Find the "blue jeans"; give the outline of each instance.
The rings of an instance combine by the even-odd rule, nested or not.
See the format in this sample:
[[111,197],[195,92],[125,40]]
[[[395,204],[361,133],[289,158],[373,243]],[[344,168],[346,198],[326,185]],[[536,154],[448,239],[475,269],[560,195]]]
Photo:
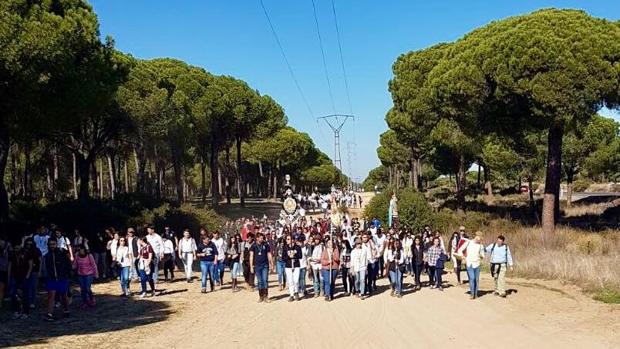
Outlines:
[[30,277],[27,281],[28,295],[28,299],[29,307],[31,304],[35,304],[36,300],[37,292],[38,287],[39,277],[38,273],[34,272],[32,273],[31,273]]
[[91,287],[94,277],[93,275],[79,275],[79,282],[81,294],[82,302],[83,304],[87,304],[92,300],[93,296],[92,292]]
[[322,286],[321,288],[321,276],[320,278],[321,273],[320,269],[312,269],[313,275],[313,284],[314,294],[316,295],[320,295]]
[[223,284],[223,276],[225,267],[224,260],[218,260],[218,264],[214,266],[214,274],[211,275],[215,277],[214,278],[215,282],[219,284]]
[[280,286],[284,285],[285,279],[285,269],[286,265],[284,261],[277,261],[276,266],[276,270],[278,277],[278,283]]
[[216,280],[216,276],[215,276],[217,273],[215,264],[211,261],[200,261],[201,277],[201,288],[206,289],[207,282],[207,278],[210,278],[210,282],[211,290],[213,290],[214,284],[214,280]]
[[366,282],[365,278],[366,274],[366,270],[361,270],[355,273],[355,289],[358,293],[358,295],[363,295],[365,292],[365,286]]
[[255,272],[257,280],[257,286],[259,290],[268,288],[268,280],[269,266],[266,264],[262,265],[259,265],[255,266]]
[[415,285],[419,287],[421,287],[421,275],[423,271],[424,267],[424,265],[422,264],[413,263],[412,267],[413,267],[414,276],[415,280]]
[[120,283],[123,294],[128,294],[129,290],[129,284],[130,270],[131,266],[120,267]]
[[239,275],[240,263],[238,262],[233,262],[232,266],[230,267],[231,271],[231,278],[233,279],[237,279],[238,275]]
[[153,277],[153,272],[151,267],[151,272],[147,274],[145,270],[138,270],[140,278],[142,294],[147,292],[146,288],[147,282],[148,282],[152,292],[156,291],[155,290],[154,282]]
[[330,270],[328,269],[322,269],[321,272],[323,278],[324,292],[325,296],[328,297],[333,298],[334,291],[335,287],[335,282],[337,277],[338,271],[337,269],[332,269],[331,272],[331,280],[330,277]]
[[442,288],[442,278],[443,268],[435,268],[435,275],[436,287],[438,288]]
[[468,280],[469,278],[470,295],[474,297],[478,297],[479,281],[480,271],[480,267],[475,268],[468,266],[467,268]]
[[159,270],[158,268],[160,260],[159,255],[155,254],[153,254],[152,271],[151,277],[154,283],[156,283],[158,279],[158,274]]
[[401,271],[397,267],[395,270],[391,270],[389,271],[391,284],[396,294],[398,295],[402,293],[402,277],[403,275]]
[[367,281],[366,284],[367,290],[365,290],[369,293],[373,292],[376,288],[376,280],[378,268],[378,264],[379,263],[375,262],[373,263],[369,263],[367,269],[367,273],[366,277]]
[[306,268],[300,268],[299,281],[299,287],[298,292],[304,294],[305,294],[306,286]]

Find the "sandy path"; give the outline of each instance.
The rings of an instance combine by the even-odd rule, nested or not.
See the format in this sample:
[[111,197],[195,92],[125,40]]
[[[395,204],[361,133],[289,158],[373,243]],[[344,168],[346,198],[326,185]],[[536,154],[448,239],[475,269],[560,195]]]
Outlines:
[[[353,297],[339,298],[328,304],[321,298],[288,303],[286,292],[279,292],[272,286],[270,295],[274,301],[270,304],[256,304],[257,293],[246,290],[232,294],[228,286],[207,295],[199,294],[199,284],[179,282],[160,285],[170,293],[154,298],[123,300],[103,293],[115,293],[117,285],[113,283],[96,285],[95,291],[101,295],[98,309],[90,312],[75,310],[72,318],[49,324],[43,322],[37,317],[19,322],[2,320],[0,332],[0,346],[12,345],[42,348],[90,347],[97,348],[195,348],[216,345],[221,348],[369,348],[419,346],[434,347],[455,345],[461,348],[620,348],[620,307],[597,303],[584,296],[576,289],[547,282],[535,283],[522,280],[511,280],[510,286],[517,291],[504,300],[488,294],[475,301],[468,300],[465,287],[450,287],[443,292],[427,289],[414,293],[408,293],[401,299],[390,297],[387,287],[380,287],[381,293],[363,301]],[[482,290],[489,290],[490,280],[484,278]],[[385,286],[386,282],[381,280],[378,285]],[[562,292],[552,288],[561,286]],[[407,285],[411,278],[405,278]]]

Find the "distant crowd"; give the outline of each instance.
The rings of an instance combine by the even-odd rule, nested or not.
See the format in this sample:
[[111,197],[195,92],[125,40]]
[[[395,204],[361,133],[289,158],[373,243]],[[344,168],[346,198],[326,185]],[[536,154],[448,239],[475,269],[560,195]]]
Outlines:
[[[319,219],[304,217],[290,226],[266,219],[250,218],[227,222],[222,231],[203,228],[196,232],[186,229],[178,233],[167,226],[159,232],[151,225],[140,235],[133,227],[121,232],[112,228],[98,233],[89,239],[76,230],[69,234],[54,226],[42,226],[34,233],[24,236],[20,243],[11,244],[5,239],[0,239],[0,299],[5,300],[5,296],[13,302],[14,319],[25,319],[37,305],[36,296],[40,287],[47,291],[47,300],[44,307],[44,318],[49,321],[57,320],[56,310],[61,311],[64,318],[70,315],[72,288],[80,290],[80,309],[95,308],[97,303],[91,287],[94,281],[118,280],[121,297],[148,297],[158,295],[158,283],[175,281],[180,275],[189,284],[195,281],[194,266],[199,271],[197,292],[208,293],[219,289],[228,282],[233,293],[240,290],[239,281],[243,280],[245,290],[257,292],[259,302],[270,303],[268,275],[275,272],[279,291],[288,290],[289,301],[298,301],[304,298],[323,296],[327,302],[342,296],[363,299],[377,294],[377,280],[385,277],[389,280],[391,296],[402,298],[405,277],[411,277],[411,293],[425,287],[442,291],[451,282],[443,279],[447,265],[451,265],[455,279],[450,281],[457,284],[468,282],[470,299],[478,298],[481,266],[487,259],[495,283],[494,292],[499,297],[506,297],[506,271],[513,266],[512,255],[503,235],[497,236],[491,244],[483,245],[484,237],[480,231],[470,235],[462,226],[445,242],[440,232],[427,227],[415,232],[405,226],[384,228],[378,218],[366,221],[344,215]],[[136,293],[132,284],[138,282]]]

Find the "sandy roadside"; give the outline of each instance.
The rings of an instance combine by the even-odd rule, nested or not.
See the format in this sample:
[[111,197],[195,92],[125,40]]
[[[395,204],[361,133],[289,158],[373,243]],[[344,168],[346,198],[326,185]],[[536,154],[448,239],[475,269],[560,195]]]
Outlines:
[[[363,301],[353,297],[340,297],[329,303],[320,298],[288,303],[286,291],[277,292],[272,274],[270,295],[273,300],[271,304],[256,304],[257,293],[244,290],[233,294],[227,284],[220,290],[205,295],[199,293],[199,283],[178,282],[160,285],[166,294],[153,298],[124,300],[116,296],[118,285],[114,283],[96,285],[94,289],[99,296],[98,309],[89,311],[74,310],[71,318],[49,324],[42,321],[36,313],[31,319],[14,322],[1,318],[0,347],[55,348],[81,347],[100,348],[195,348],[215,345],[220,348],[369,348],[423,346],[455,346],[462,348],[620,348],[620,307],[597,303],[580,293],[577,289],[550,282],[534,282],[522,280],[510,280],[509,287],[515,290],[506,300],[488,294],[473,302],[468,299],[465,286],[450,287],[443,292],[427,289],[413,293],[408,290],[402,299],[390,297],[385,279],[379,282],[381,293]],[[491,280],[485,275],[482,290],[490,290]],[[407,289],[412,279],[405,278]],[[451,281],[452,275],[447,275],[446,280]]]

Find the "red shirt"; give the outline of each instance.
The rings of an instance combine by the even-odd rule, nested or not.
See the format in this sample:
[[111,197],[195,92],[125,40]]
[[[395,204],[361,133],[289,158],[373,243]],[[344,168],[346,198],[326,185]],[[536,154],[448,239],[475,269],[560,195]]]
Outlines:
[[148,245],[141,247],[139,253],[141,258],[147,260],[145,259],[149,259],[149,254],[153,254],[154,252],[153,248],[149,245]]

